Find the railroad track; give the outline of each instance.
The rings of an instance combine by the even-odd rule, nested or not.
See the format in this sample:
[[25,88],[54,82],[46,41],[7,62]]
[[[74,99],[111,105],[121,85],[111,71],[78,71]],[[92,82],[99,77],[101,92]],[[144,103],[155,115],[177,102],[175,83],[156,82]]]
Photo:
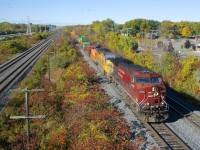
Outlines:
[[31,48],[26,51],[13,59],[1,65],[0,66],[0,99],[2,99],[7,91],[21,78],[24,73],[28,71],[43,53],[48,48],[55,37],[55,35],[43,41]]
[[37,48],[43,44],[44,42],[45,44],[45,41],[41,41],[40,43],[32,47],[23,53],[14,58],[9,61],[5,62],[4,64],[0,65],[0,80],[1,80],[3,72],[9,68],[10,67],[14,67],[14,64],[18,62],[24,57],[31,53],[32,52]]
[[170,108],[182,117],[188,121],[191,125],[195,127],[199,130],[200,130],[200,116],[197,115],[184,106],[168,96],[167,95],[168,101],[167,99]]
[[153,135],[152,135],[160,147],[161,149],[165,149],[180,150],[187,150],[191,149],[187,146],[187,144],[182,141],[166,124],[162,123],[146,123],[146,124],[151,131],[152,131]]

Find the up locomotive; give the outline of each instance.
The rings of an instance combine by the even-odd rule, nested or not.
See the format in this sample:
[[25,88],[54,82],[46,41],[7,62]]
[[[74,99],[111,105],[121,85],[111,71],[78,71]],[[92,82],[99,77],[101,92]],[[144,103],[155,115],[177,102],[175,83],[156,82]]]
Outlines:
[[93,61],[103,70],[105,75],[107,76],[109,80],[114,82],[120,85],[124,91],[128,94],[131,100],[131,105],[134,105],[134,107],[142,119],[148,122],[161,122],[167,119],[169,110],[168,105],[166,101],[166,88],[163,83],[161,75],[139,65],[135,64],[131,61],[120,56],[110,51],[109,49],[98,46],[99,47],[91,46],[85,46],[85,50]]

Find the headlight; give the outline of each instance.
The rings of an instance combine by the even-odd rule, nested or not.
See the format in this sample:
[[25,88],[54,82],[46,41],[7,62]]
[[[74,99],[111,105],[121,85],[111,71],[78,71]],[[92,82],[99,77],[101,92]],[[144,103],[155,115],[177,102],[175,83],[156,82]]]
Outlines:
[[155,87],[152,87],[152,91],[155,91]]
[[154,97],[158,96],[159,94],[160,93],[156,92],[154,93]]

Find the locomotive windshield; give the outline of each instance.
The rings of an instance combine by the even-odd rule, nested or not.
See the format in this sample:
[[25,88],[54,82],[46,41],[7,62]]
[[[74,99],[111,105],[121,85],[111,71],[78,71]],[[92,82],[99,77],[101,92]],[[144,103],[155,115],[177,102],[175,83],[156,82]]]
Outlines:
[[141,83],[151,83],[149,82],[154,83],[161,83],[162,81],[163,80],[159,77],[155,77],[148,79],[150,78],[145,78],[139,77],[141,78],[136,78],[136,82]]
[[161,83],[162,81],[163,80],[159,77],[153,77],[155,78],[151,78],[151,82],[154,83]]
[[141,83],[149,83],[150,82],[149,78],[136,78],[136,82]]
[[113,69],[113,66],[112,65],[108,65],[109,68],[112,69]]

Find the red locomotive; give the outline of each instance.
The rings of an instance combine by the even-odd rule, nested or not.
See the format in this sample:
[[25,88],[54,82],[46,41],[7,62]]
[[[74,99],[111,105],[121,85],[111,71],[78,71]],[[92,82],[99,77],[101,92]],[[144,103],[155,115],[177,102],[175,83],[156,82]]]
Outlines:
[[121,85],[127,94],[131,97],[132,103],[134,105],[135,105],[138,112],[146,121],[153,122],[158,122],[166,120],[168,117],[168,106],[166,102],[166,88],[163,83],[162,80],[162,76],[148,69],[141,66],[137,65],[130,61],[126,59],[122,58],[115,58],[117,59],[112,59],[111,62],[113,62],[114,66],[113,72],[111,76],[117,83]]

